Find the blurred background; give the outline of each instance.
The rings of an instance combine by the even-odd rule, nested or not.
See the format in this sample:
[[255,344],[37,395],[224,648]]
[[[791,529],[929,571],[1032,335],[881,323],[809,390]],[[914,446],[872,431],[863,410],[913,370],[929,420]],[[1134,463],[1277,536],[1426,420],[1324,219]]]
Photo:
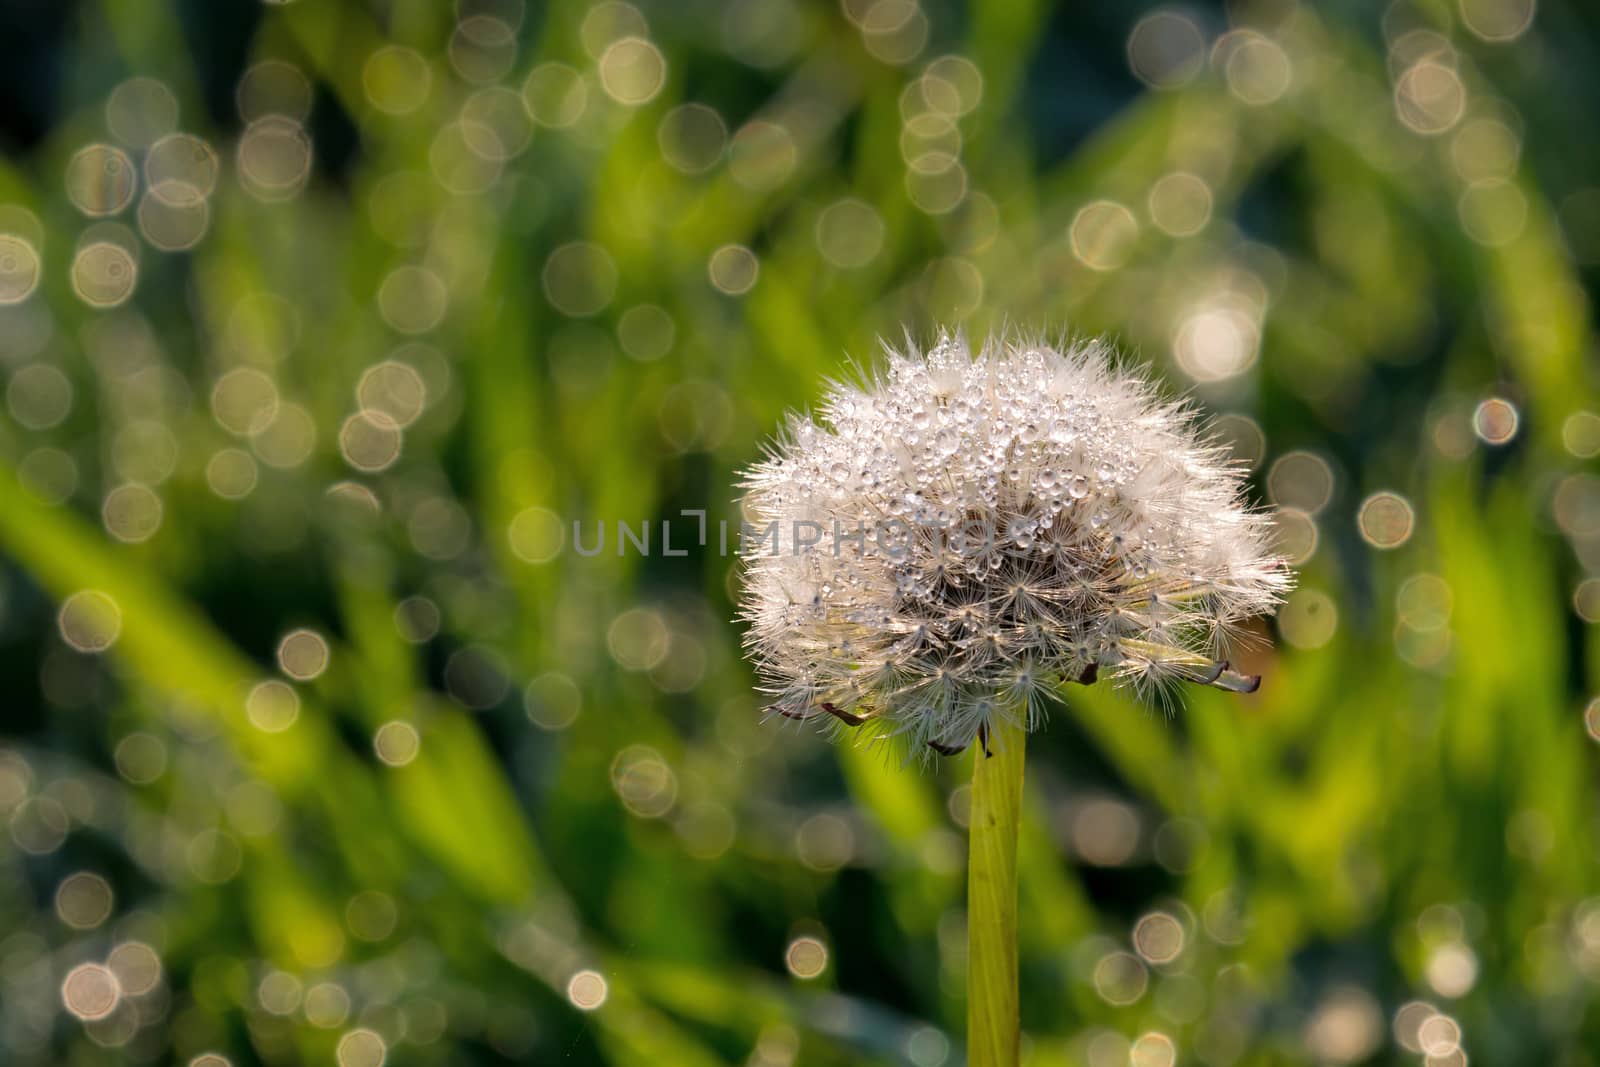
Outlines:
[[[1303,580],[1247,666],[1267,679],[1249,698],[1196,689],[1172,716],[1098,688],[1075,691],[1031,747],[1021,878],[1025,1059],[1029,1065],[1600,1064],[1600,747],[1600,401],[1590,296],[1600,278],[1600,11],[1576,0],[1092,5],[934,0],[9,2],[0,18],[0,1060],[7,1064],[379,1064],[952,1065],[962,1062],[966,756],[924,767],[763,719],[733,619],[734,565],[715,532],[776,421],[888,339],[931,338],[939,323],[1107,334],[1206,409],[1251,475]],[[617,521],[651,524],[654,552],[615,552]],[[573,521],[609,525],[603,553],[575,552]]]

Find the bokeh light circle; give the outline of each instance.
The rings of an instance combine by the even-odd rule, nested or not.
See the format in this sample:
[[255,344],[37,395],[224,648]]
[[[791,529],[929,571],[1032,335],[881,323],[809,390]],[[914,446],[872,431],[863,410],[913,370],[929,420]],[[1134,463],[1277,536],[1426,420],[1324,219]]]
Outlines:
[[510,522],[507,532],[508,541],[513,553],[524,562],[532,564],[543,564],[553,559],[561,552],[565,537],[565,525],[557,514],[545,508],[534,506],[520,511]]
[[1562,439],[1564,447],[1575,457],[1587,459],[1600,455],[1600,415],[1589,411],[1579,411],[1568,416],[1564,421],[1562,427]]
[[975,110],[981,101],[984,89],[984,78],[981,70],[973,61],[959,54],[950,54],[933,59],[925,68],[917,84],[924,103],[934,112],[950,116],[964,116]]
[[334,982],[319,982],[306,991],[303,1002],[303,1009],[308,1022],[321,1029],[330,1029],[342,1026],[350,1014],[351,1004],[349,995],[341,984]]
[[1331,499],[1334,487],[1333,471],[1327,461],[1317,454],[1306,451],[1293,451],[1283,455],[1272,464],[1267,477],[1267,490],[1273,501],[1281,506],[1292,507],[1311,515],[1316,515]]
[[759,260],[749,248],[738,244],[729,244],[718,248],[708,260],[708,276],[713,286],[727,295],[742,295],[754,288],[759,276]]
[[247,124],[272,114],[299,122],[305,120],[311,111],[313,92],[310,82],[298,67],[282,60],[268,59],[253,64],[241,77],[235,91],[235,101],[241,118]]
[[570,127],[581,118],[587,108],[588,90],[581,74],[571,67],[560,63],[548,62],[536,66],[530,71],[522,86],[521,95],[524,107],[533,120],[540,125],[553,128]]
[[112,888],[105,878],[93,872],[81,871],[68,876],[58,885],[54,899],[55,911],[62,922],[73,929],[83,931],[95,929],[105,922],[111,915],[114,899]]
[[547,259],[542,274],[543,287],[548,300],[556,309],[569,316],[584,317],[596,314],[610,303],[615,293],[618,281],[617,269],[614,261],[604,248],[591,242],[578,241],[563,245],[554,250]]
[[618,342],[629,357],[642,362],[649,362],[663,358],[672,350],[676,336],[676,323],[669,312],[657,305],[641,304],[628,309],[618,318],[617,329]]
[[1142,1034],[1132,1042],[1129,1052],[1129,1067],[1173,1067],[1177,1062],[1177,1048],[1171,1037],[1159,1031],[1150,1031]]
[[121,633],[122,615],[117,603],[109,594],[95,590],[82,590],[67,597],[58,614],[58,627],[64,641],[77,651],[89,653],[103,652],[114,645]]
[[310,138],[300,123],[282,116],[270,115],[250,124],[238,142],[236,156],[239,179],[248,193],[264,201],[279,201],[294,197],[309,179],[313,161],[313,146]]
[[653,43],[641,37],[626,37],[611,44],[602,55],[599,62],[599,71],[602,87],[611,98],[626,106],[639,106],[654,98],[664,86],[667,70],[666,58]]
[[897,66],[909,63],[921,54],[927,43],[931,29],[929,18],[916,0],[872,0],[865,9],[859,21],[863,47],[880,62]]
[[421,375],[409,364],[393,359],[383,361],[368,368],[362,373],[355,390],[356,399],[360,410],[380,413],[402,429],[409,426],[423,413],[428,401],[427,387]]
[[1096,271],[1112,271],[1123,265],[1128,259],[1138,235],[1138,225],[1132,213],[1122,204],[1109,200],[1096,200],[1082,207],[1075,216],[1069,232],[1073,252],[1082,263]]
[[1148,200],[1148,207],[1153,222],[1162,232],[1174,237],[1188,237],[1203,229],[1211,217],[1213,202],[1210,186],[1200,177],[1189,172],[1177,171],[1163,176],[1152,185]]
[[144,785],[158,780],[165,772],[167,764],[167,751],[165,743],[157,736],[144,732],[136,732],[127,735],[118,742],[114,751],[114,762],[121,777],[134,785]]
[[140,233],[150,245],[163,251],[173,252],[191,249],[199,243],[207,231],[210,220],[210,203],[193,187],[176,179],[169,179],[147,189],[141,198],[137,212],[137,222]]
[[143,162],[147,188],[159,194],[174,197],[173,203],[182,204],[209,197],[216,187],[220,169],[217,153],[203,140],[190,134],[174,133],[163,138],[151,147]]
[[364,890],[351,897],[345,909],[346,923],[353,935],[361,940],[376,944],[385,940],[396,930],[399,918],[399,910],[394,898],[385,893],[374,890]]
[[905,182],[908,197],[917,208],[927,214],[936,216],[948,214],[960,206],[968,195],[968,177],[965,167],[958,162],[952,162],[946,169],[932,172],[907,168]]
[[1484,40],[1496,43],[1510,42],[1521,36],[1531,25],[1537,9],[1537,0],[1459,0],[1459,8],[1462,21],[1471,32]]
[[1278,621],[1279,630],[1288,644],[1301,649],[1312,650],[1324,647],[1332,640],[1338,628],[1339,612],[1333,601],[1326,594],[1314,589],[1304,588],[1293,592],[1279,612]]
[[463,80],[476,85],[485,85],[497,81],[512,69],[516,61],[517,41],[513,28],[500,18],[490,15],[469,15],[458,22],[447,46],[447,53],[451,66]]
[[77,463],[71,455],[62,450],[47,446],[31,450],[20,459],[16,471],[19,483],[33,497],[50,505],[59,505],[66,502],[77,489],[79,476]]
[[1274,511],[1272,533],[1274,549],[1291,565],[1299,565],[1309,560],[1316,551],[1320,540],[1320,533],[1314,517],[1297,508],[1281,507]]
[[699,174],[711,169],[725,156],[728,140],[728,130],[723,118],[715,109],[701,103],[688,103],[674,108],[663,117],[657,129],[658,146],[669,166],[686,174]]
[[341,455],[352,468],[365,473],[376,473],[386,470],[400,458],[403,444],[402,429],[387,415],[377,411],[362,411],[347,418],[341,427],[338,440]]
[[225,448],[214,453],[207,462],[205,476],[208,487],[218,496],[226,500],[239,500],[249,495],[255,488],[258,478],[258,469],[254,458],[246,451],[236,448]]
[[369,55],[362,68],[362,86],[367,99],[378,110],[393,116],[407,115],[417,110],[426,100],[431,89],[432,73],[426,59],[414,49],[399,45],[384,45]]
[[393,767],[406,766],[415,760],[420,750],[421,739],[417,729],[410,723],[396,720],[384,723],[374,733],[373,748],[376,755],[384,763]]
[[155,535],[162,523],[164,507],[160,496],[147,486],[136,483],[129,483],[114,488],[105,496],[102,506],[102,522],[107,532],[120,541],[131,544],[143,543]]
[[1225,300],[1199,306],[1180,321],[1173,340],[1174,357],[1180,368],[1198,382],[1218,382],[1237,377],[1255,364],[1259,351],[1260,329],[1255,319],[1237,301]]
[[384,321],[399,333],[413,335],[425,333],[437,327],[446,315],[449,304],[449,293],[442,279],[430,269],[416,265],[403,265],[386,274],[377,294],[378,306]]
[[178,101],[170,88],[160,81],[150,77],[135,77],[118,84],[108,96],[105,111],[107,125],[114,137],[127,146],[138,149],[147,148],[176,127],[179,113]]
[[1429,57],[1418,62],[1405,71],[1395,83],[1394,102],[1398,117],[1403,124],[1417,133],[1430,136],[1440,134],[1454,127],[1464,114],[1467,102],[1466,89],[1459,75],[1452,66]]
[[98,308],[114,307],[126,301],[133,291],[137,280],[138,268],[133,256],[120,244],[109,241],[98,241],[86,245],[78,251],[71,268],[71,281],[75,292],[85,303]]
[[314,418],[306,408],[297,404],[282,404],[272,421],[251,435],[251,444],[257,456],[268,466],[284,470],[293,469],[306,461],[314,450],[317,434],[317,428]]
[[1517,407],[1508,400],[1497,397],[1491,397],[1481,402],[1474,411],[1472,419],[1473,430],[1480,440],[1491,445],[1503,445],[1515,438],[1520,422],[1520,416]]
[[82,1020],[92,1021],[106,1018],[115,1010],[121,998],[121,989],[114,974],[108,968],[96,963],[83,963],[71,969],[62,981],[61,996],[63,1004],[71,1014]]
[[1469,238],[1486,247],[1499,248],[1512,244],[1525,232],[1529,211],[1527,197],[1513,181],[1495,177],[1472,182],[1463,192],[1458,201],[1458,215],[1463,229]]
[[224,373],[213,386],[210,401],[213,416],[221,427],[236,436],[249,436],[265,430],[277,416],[281,402],[276,382],[264,372],[251,367],[239,367]]
[[806,980],[813,979],[821,975],[827,966],[829,955],[827,946],[817,938],[809,936],[800,936],[790,942],[785,952],[785,966],[794,977]]
[[95,144],[81,149],[69,160],[66,170],[66,184],[68,197],[81,213],[91,217],[103,217],[118,214],[131,202],[138,182],[137,170],[127,153],[111,145]]
[[163,969],[160,957],[151,945],[138,941],[126,941],[115,946],[107,957],[106,965],[116,978],[122,991],[131,996],[142,996],[154,990],[160,982]]
[[461,107],[459,127],[467,147],[486,159],[498,162],[511,159],[521,154],[530,144],[534,127],[516,91],[500,86],[492,86],[478,90]]
[[290,728],[298,718],[301,706],[300,697],[293,687],[283,681],[273,679],[260,682],[251,688],[245,699],[246,717],[255,728],[267,733],[279,733]]
[[1249,106],[1264,106],[1277,102],[1293,85],[1294,70],[1289,55],[1276,41],[1250,31],[1234,31],[1230,38],[1217,47],[1226,57],[1223,63],[1225,80],[1233,95]]
[[864,267],[876,258],[884,247],[886,228],[882,217],[872,205],[863,200],[849,197],[834,201],[819,213],[815,229],[816,244],[823,257],[833,265],[848,269]]
[[1138,957],[1130,953],[1118,951],[1109,953],[1098,961],[1092,972],[1092,981],[1097,993],[1109,1004],[1116,1006],[1125,1006],[1133,1004],[1143,996],[1148,986],[1148,973],[1144,964]]
[[664,817],[672,808],[677,798],[678,786],[676,775],[657,750],[646,745],[636,744],[625,747],[614,757],[611,767],[612,785],[623,805],[631,813],[645,819]]
[[299,681],[309,681],[321,675],[328,667],[330,652],[327,640],[315,631],[308,629],[296,629],[286,634],[277,645],[276,657],[280,670],[289,677]]
[[24,238],[14,234],[0,233],[0,306],[18,304],[30,296],[37,287],[41,268],[39,256],[33,244]]
[[1416,517],[1410,504],[1404,497],[1390,491],[1380,491],[1366,498],[1361,505],[1357,517],[1359,529],[1364,540],[1374,547],[1382,549],[1398,548],[1411,538]]
[[388,1051],[386,1042],[373,1030],[363,1028],[347,1032],[339,1040],[336,1047],[336,1056],[338,1067],[383,1067]]
[[529,720],[545,731],[560,731],[575,722],[581,712],[582,704],[581,694],[575,682],[565,674],[553,671],[538,675],[529,682],[524,692],[524,707]]
[[1142,916],[1135,925],[1133,932],[1133,944],[1140,957],[1150,964],[1167,964],[1176,960],[1183,950],[1186,938],[1183,925],[1169,912],[1157,911]]
[[1130,33],[1127,43],[1128,66],[1140,80],[1154,89],[1171,89],[1180,87],[1193,79],[1203,67],[1206,47],[1200,28],[1189,14],[1175,10],[1159,10],[1141,18]]
[[791,131],[782,124],[755,118],[738,129],[732,138],[729,147],[729,170],[735,182],[753,192],[762,192],[777,188],[791,176],[799,161],[799,148]]
[[567,996],[570,1003],[579,1010],[588,1011],[597,1010],[605,1004],[608,996],[608,984],[605,978],[594,970],[582,970],[573,975],[567,985]]
[[10,375],[5,391],[5,408],[19,425],[29,430],[45,430],[60,425],[71,413],[76,392],[70,380],[61,370],[49,363],[33,363],[20,368]]
[[1453,611],[1454,595],[1450,584],[1438,575],[1420,572],[1404,579],[1396,593],[1396,612],[1401,621],[1412,628],[1420,630],[1437,630],[1447,625]]

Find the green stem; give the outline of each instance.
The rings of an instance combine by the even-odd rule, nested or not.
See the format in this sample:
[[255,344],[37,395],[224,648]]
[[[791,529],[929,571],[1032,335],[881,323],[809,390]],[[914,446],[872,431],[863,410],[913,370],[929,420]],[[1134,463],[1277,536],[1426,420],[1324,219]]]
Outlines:
[[976,745],[970,820],[968,927],[968,1067],[1016,1067],[1019,1057],[1020,1034],[1017,965],[1017,902],[1016,857],[1026,734],[1021,726],[998,724],[988,732],[987,746]]

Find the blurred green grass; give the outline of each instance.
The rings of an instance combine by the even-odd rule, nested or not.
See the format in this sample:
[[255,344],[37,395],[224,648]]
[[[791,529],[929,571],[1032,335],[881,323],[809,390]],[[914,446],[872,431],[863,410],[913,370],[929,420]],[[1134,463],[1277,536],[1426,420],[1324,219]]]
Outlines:
[[[1268,682],[1250,699],[1198,691],[1171,717],[1098,688],[1074,692],[1033,749],[1021,861],[1023,1009],[1028,1064],[1596,1063],[1600,887],[1595,861],[1595,619],[1600,617],[1600,437],[1589,291],[1600,235],[1585,117],[1596,28],[1581,10],[1547,2],[1525,29],[1514,0],[1317,11],[1288,5],[1086,13],[1034,3],[459,4],[142,5],[112,1],[76,5],[53,30],[54,86],[27,85],[14,113],[42,118],[0,164],[0,353],[0,676],[7,690],[0,761],[0,1058],[9,1063],[342,1063],[388,1063],[953,1064],[961,1059],[964,759],[925,770],[761,719],[730,607],[731,559],[715,551],[718,520],[737,524],[736,477],[780,418],[879,344],[941,325],[1110,334],[1217,415],[1302,561],[1302,587],[1254,655]],[[575,552],[572,522],[695,526],[682,509],[707,509],[713,543],[683,556]],[[133,186],[73,171],[92,144],[124,153]],[[1380,490],[1405,504],[1382,514],[1361,509]]]

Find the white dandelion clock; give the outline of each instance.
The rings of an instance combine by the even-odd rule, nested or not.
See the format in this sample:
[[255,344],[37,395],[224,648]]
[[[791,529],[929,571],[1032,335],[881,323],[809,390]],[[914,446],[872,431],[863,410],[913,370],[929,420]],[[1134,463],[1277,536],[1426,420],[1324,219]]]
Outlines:
[[1026,739],[1066,683],[1112,679],[1149,693],[1183,680],[1247,692],[1260,682],[1230,670],[1227,647],[1245,619],[1274,610],[1291,584],[1290,571],[1269,549],[1267,519],[1245,501],[1243,472],[1199,432],[1192,408],[1162,399],[1149,381],[1120,369],[1100,342],[1057,348],[1003,339],[989,342],[975,358],[960,337],[943,336],[928,353],[888,351],[885,367],[860,385],[834,384],[817,420],[792,415],[769,456],[746,474],[743,613],[749,646],[775,713],[871,728],[873,737],[902,737],[951,755],[979,739],[984,755],[974,760],[969,812],[967,1062],[975,1067],[1015,1067],[1021,1057],[1016,937],[1016,861]]
[[1245,500],[1244,474],[1199,428],[1191,406],[1163,399],[1149,381],[1120,367],[1100,341],[1056,347],[993,339],[975,357],[961,337],[942,336],[927,353],[888,351],[885,366],[858,385],[833,383],[817,420],[793,414],[766,458],[746,474],[743,615],[749,626],[747,642],[774,711],[794,719],[822,716],[953,754],[1000,725],[1036,729],[1064,683],[1114,680],[1150,694],[1180,680],[1248,692],[1260,681],[1232,671],[1226,656],[1243,620],[1272,611],[1293,582],[1288,568],[1270,549],[1268,518]]

